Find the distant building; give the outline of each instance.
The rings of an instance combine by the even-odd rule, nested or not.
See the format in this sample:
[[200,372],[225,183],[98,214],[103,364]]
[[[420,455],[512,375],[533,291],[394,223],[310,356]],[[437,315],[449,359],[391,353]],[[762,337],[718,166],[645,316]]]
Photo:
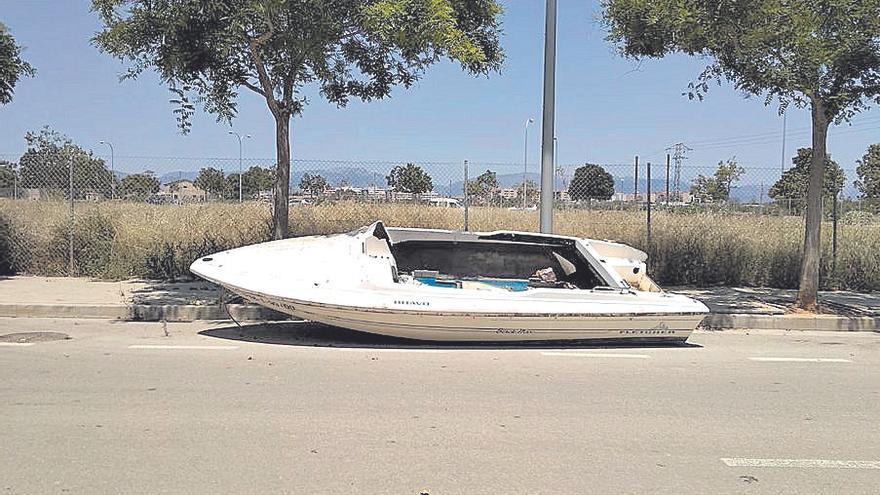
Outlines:
[[499,198],[506,199],[514,199],[519,197],[520,192],[520,188],[501,188],[496,191]]
[[160,187],[159,196],[164,196],[174,202],[204,202],[206,199],[206,192],[197,186],[190,180],[183,179],[164,184]]

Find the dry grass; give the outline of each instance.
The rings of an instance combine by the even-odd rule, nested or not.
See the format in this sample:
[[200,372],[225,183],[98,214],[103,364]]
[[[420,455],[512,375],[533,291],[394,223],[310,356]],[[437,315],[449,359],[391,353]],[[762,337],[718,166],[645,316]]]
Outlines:
[[[556,212],[555,225],[558,233],[624,242],[650,252],[651,271],[662,285],[733,285],[797,287],[803,224],[801,217],[762,216],[745,214],[655,212],[652,245],[647,245],[643,212],[563,210]],[[124,203],[78,204],[74,244],[77,274],[104,278],[140,277],[170,279],[188,276],[187,266],[200,255],[265,240],[270,237],[270,206],[261,203],[231,204],[159,205]],[[60,202],[31,202],[0,200],[0,236],[4,236],[13,271],[43,275],[67,275],[68,244],[68,206]],[[305,235],[347,231],[381,219],[389,226],[459,229],[463,226],[463,211],[402,204],[365,204],[352,202],[290,208],[291,234]],[[823,227],[823,278],[825,286],[862,290],[880,290],[880,221],[860,219],[856,222],[845,222],[840,226],[838,268],[832,274],[830,250],[830,223]],[[512,211],[494,208],[473,208],[470,213],[471,230],[537,230],[538,213],[534,211]]]

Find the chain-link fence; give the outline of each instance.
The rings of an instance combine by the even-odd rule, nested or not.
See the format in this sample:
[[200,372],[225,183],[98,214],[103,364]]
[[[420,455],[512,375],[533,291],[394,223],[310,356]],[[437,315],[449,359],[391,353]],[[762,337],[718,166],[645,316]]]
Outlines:
[[[30,150],[23,155],[0,155],[0,271],[47,275],[174,278],[188,276],[188,264],[202,254],[270,239],[274,187],[273,160],[199,159],[160,157],[97,157],[74,147],[59,146],[46,151]],[[653,273],[666,284],[733,284],[796,287],[802,241],[805,179],[793,168],[752,167],[731,162],[703,165],[662,158],[657,162],[636,159],[616,164],[558,164],[554,174],[554,229],[557,233],[625,242],[650,252]],[[290,196],[290,235],[302,235],[346,231],[380,219],[390,225],[452,229],[533,231],[538,229],[539,165],[496,162],[364,161],[294,160],[291,165]],[[823,239],[826,250],[822,270],[825,285],[864,289],[880,289],[880,224],[875,203],[859,199],[850,187],[853,177],[845,177],[828,189]]]

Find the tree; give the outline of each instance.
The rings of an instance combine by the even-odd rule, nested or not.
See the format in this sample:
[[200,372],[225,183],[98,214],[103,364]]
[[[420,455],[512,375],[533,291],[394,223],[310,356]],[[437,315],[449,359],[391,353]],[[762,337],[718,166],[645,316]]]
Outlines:
[[249,198],[257,198],[262,193],[272,190],[274,182],[274,170],[256,166],[252,166],[242,174],[242,184],[243,196]]
[[327,188],[329,184],[323,176],[317,174],[313,175],[306,172],[302,177],[300,183],[300,188],[303,192],[307,192],[314,196],[322,196]]
[[119,190],[121,195],[126,198],[131,199],[143,200],[159,191],[160,187],[160,182],[155,176],[154,172],[148,170],[142,173],[133,174],[126,176],[121,180]]
[[433,185],[432,178],[422,168],[411,163],[407,163],[404,167],[399,165],[394,167],[386,178],[388,186],[398,191],[402,192],[411,193],[415,195],[421,194],[433,190]]
[[727,80],[742,93],[765,96],[768,104],[777,99],[782,113],[791,104],[810,107],[812,116],[812,159],[809,172],[803,258],[796,307],[811,311],[818,310],[818,295],[822,190],[828,129],[831,124],[846,121],[873,101],[880,102],[880,0],[832,0],[814,1],[746,0],[726,2],[711,0],[603,0],[604,20],[609,30],[608,38],[619,46],[624,56],[658,58],[677,52],[704,58],[710,62],[686,93],[689,97],[702,99],[712,81]]
[[70,187],[70,166],[73,165],[73,175],[74,197],[82,199],[90,191],[109,198],[117,180],[107,168],[103,160],[94,156],[91,151],[86,151],[74,143],[66,136],[45,126],[38,133],[32,132],[26,133],[27,150],[19,160],[21,187],[28,188],[44,189],[68,195]]
[[[794,200],[796,205],[801,205],[807,196],[810,177],[810,170],[812,159],[812,150],[808,148],[798,149],[797,155],[792,160],[793,166],[784,172],[780,179],[771,187],[768,194],[773,199],[778,201],[785,200]],[[826,154],[826,158],[824,166],[824,176],[822,188],[822,196],[829,199],[841,191],[845,181],[845,174],[837,162],[831,159],[830,155]]]
[[590,201],[594,199],[603,200],[608,200],[614,195],[614,180],[612,175],[599,165],[589,163],[576,169],[571,183],[568,189],[569,196],[576,201],[586,200]]
[[468,181],[467,190],[469,197],[484,201],[488,201],[492,194],[498,188],[497,173],[487,170],[473,180]]
[[15,187],[16,178],[17,172],[15,168],[15,164],[4,160],[0,160],[0,189],[10,189]]
[[194,182],[195,186],[205,191],[207,195],[212,195],[217,198],[225,197],[226,181],[223,171],[210,167],[200,169],[199,173]]
[[869,145],[866,153],[861,159],[857,160],[857,171],[858,179],[854,184],[864,199],[880,199],[880,143]]
[[745,171],[738,163],[734,157],[726,161],[720,161],[714,174],[712,177],[707,177],[702,174],[695,178],[691,187],[691,194],[701,201],[715,201],[724,202],[729,200],[734,183],[738,182]]
[[0,106],[11,102],[15,87],[21,77],[33,77],[36,73],[35,69],[27,62],[20,57],[22,47],[17,44],[14,38],[9,32],[5,25],[0,22]]
[[92,0],[92,8],[98,13],[105,28],[93,40],[102,51],[132,64],[125,77],[135,77],[146,69],[154,69],[173,92],[178,123],[185,132],[195,109],[191,101],[203,101],[204,110],[226,121],[235,116],[237,93],[242,87],[263,97],[275,120],[277,167],[275,184],[274,233],[276,238],[287,236],[290,165],[289,126],[291,117],[300,114],[307,101],[302,87],[315,82],[324,98],[342,108],[354,97],[366,101],[387,97],[396,85],[411,86],[429,66],[444,58],[459,62],[471,74],[486,74],[500,68],[502,53],[498,41],[500,29],[498,21],[501,9],[496,0],[343,0],[330,2],[309,0]]

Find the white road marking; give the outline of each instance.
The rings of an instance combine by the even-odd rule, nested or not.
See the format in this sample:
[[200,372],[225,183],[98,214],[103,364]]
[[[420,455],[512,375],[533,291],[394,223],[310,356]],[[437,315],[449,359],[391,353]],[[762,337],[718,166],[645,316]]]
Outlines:
[[0,342],[0,346],[13,347],[25,347],[32,346],[35,344],[33,343],[9,342]]
[[650,355],[638,354],[606,353],[567,352],[542,352],[541,354],[545,356],[555,356],[578,357],[610,358],[635,359],[650,359]]
[[128,349],[154,349],[163,350],[167,349],[174,350],[229,350],[238,349],[238,346],[229,346],[191,345],[129,345]]
[[837,460],[817,459],[763,459],[741,458],[721,458],[722,462],[729,467],[784,468],[799,468],[803,469],[810,468],[841,469],[880,469],[880,461]]
[[785,357],[749,357],[748,359],[752,361],[763,362],[805,362],[828,363],[852,363],[853,361],[847,359],[837,358],[807,358]]

